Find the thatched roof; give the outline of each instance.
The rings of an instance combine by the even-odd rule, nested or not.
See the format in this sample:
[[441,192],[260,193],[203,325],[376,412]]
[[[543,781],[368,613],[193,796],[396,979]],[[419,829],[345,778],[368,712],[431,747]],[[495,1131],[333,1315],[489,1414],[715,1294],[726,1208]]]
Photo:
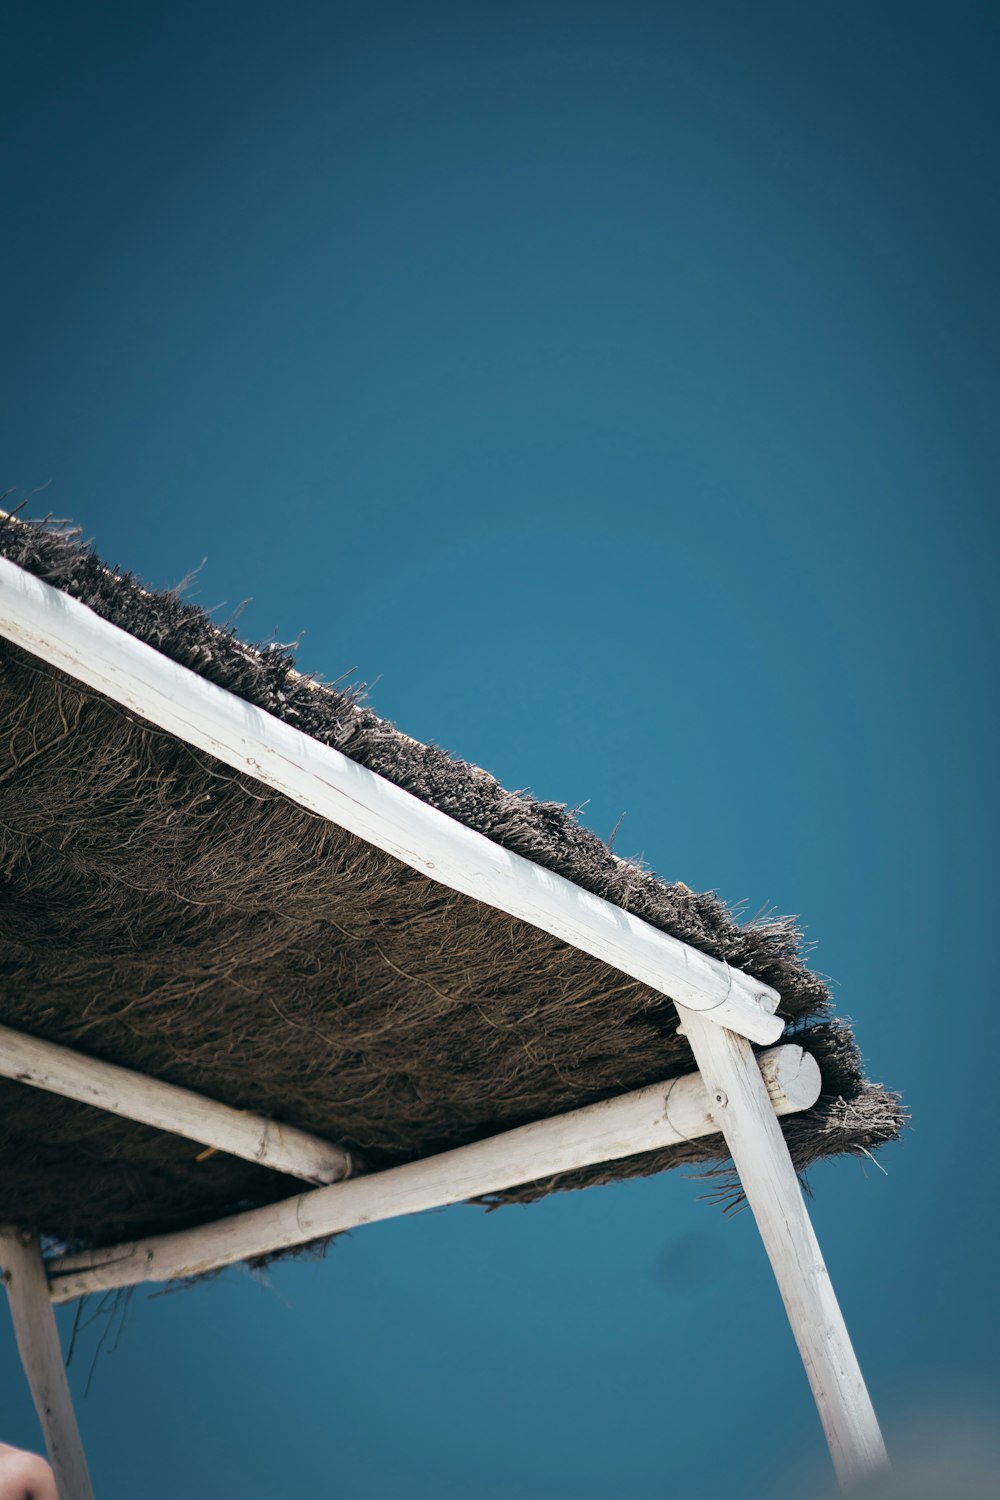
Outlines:
[[[448,889],[76,683],[10,643],[0,641],[0,1022],[343,1143],[378,1170],[695,1069],[670,1000],[552,936]],[[0,553],[170,658],[348,756],[476,831],[781,991],[780,1016],[820,1064],[825,1087],[815,1107],[782,1123],[799,1169],[824,1156],[871,1151],[898,1134],[904,1117],[897,1096],[865,1081],[851,1030],[832,1016],[828,991],[803,963],[798,932],[786,919],[739,924],[715,895],[693,893],[618,858],[562,807],[505,791],[490,775],[403,735],[354,697],[297,676],[288,650],[247,646],[175,594],[148,592],[59,529],[0,516]],[[5,1218],[82,1248],[196,1224],[297,1193],[302,1183],[220,1153],[205,1157],[189,1142],[12,1082],[0,1083],[0,1198]],[[725,1157],[720,1137],[509,1191],[505,1202]]]

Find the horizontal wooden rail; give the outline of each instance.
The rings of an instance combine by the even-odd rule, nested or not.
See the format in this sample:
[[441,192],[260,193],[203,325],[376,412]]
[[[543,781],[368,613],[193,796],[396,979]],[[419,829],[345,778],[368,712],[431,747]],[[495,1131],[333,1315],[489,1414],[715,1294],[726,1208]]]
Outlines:
[[528,922],[758,1043],[776,1042],[785,1027],[775,1013],[779,997],[769,986],[704,954],[560,876],[495,843],[343,755],[201,677],[104,620],[87,607],[6,560],[0,558],[0,633],[31,653],[146,720],[276,790],[443,885]]
[[[527,1125],[440,1155],[311,1192],[194,1229],[55,1259],[48,1264],[52,1297],[57,1303],[93,1292],[148,1281],[167,1281],[203,1273],[241,1260],[280,1251],[357,1226],[480,1197],[528,1182],[541,1181],[565,1172],[718,1133],[718,1109],[697,1073]],[[820,1096],[820,1072],[815,1059],[796,1044],[785,1044],[760,1055],[761,1074],[775,1111],[783,1114],[807,1108]]]
[[58,1094],[316,1184],[327,1185],[351,1176],[352,1165],[349,1152],[316,1137],[253,1112],[239,1111],[187,1090],[87,1056],[65,1047],[0,1025],[0,1076]]

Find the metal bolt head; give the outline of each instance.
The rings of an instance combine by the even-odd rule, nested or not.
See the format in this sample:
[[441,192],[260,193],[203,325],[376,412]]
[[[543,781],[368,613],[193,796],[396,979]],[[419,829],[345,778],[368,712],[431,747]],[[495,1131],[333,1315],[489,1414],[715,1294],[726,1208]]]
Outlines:
[[728,1097],[726,1093],[720,1089],[715,1092],[714,1097],[716,1104],[724,1108],[728,1103]]

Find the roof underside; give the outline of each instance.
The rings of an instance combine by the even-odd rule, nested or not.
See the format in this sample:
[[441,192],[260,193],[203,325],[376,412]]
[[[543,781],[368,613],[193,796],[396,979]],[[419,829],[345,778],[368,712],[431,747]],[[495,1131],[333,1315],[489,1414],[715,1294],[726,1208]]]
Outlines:
[[[670,1000],[555,938],[447,888],[55,672],[17,647],[0,641],[0,1021],[312,1132],[361,1153],[370,1169],[394,1165],[694,1069]],[[797,932],[786,920],[739,925],[717,898],[665,883],[615,856],[562,808],[506,792],[492,777],[399,733],[350,696],[297,677],[287,651],[247,647],[173,594],[150,594],[59,532],[0,516],[0,553],[173,659],[349,756],[472,828],[781,991],[780,1013],[821,1063],[825,1087],[816,1107],[782,1122],[797,1166],[837,1153],[870,1151],[899,1132],[903,1118],[897,1097],[864,1081],[850,1031],[830,1017],[827,990],[802,962]],[[301,1191],[301,1183],[221,1154],[203,1156],[191,1143],[13,1083],[0,1085],[0,1196],[4,1217],[82,1248],[199,1223]],[[720,1137],[505,1192],[503,1201],[725,1157]]]

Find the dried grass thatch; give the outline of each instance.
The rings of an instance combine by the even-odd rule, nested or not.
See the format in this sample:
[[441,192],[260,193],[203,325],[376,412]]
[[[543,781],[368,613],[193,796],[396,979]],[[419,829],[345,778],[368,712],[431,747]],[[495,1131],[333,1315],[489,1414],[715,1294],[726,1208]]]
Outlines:
[[[0,1017],[5,1023],[306,1129],[357,1150],[376,1170],[694,1069],[670,1000],[552,937],[434,882],[3,643],[0,647]],[[904,1117],[897,1097],[865,1081],[850,1031],[831,1017],[828,991],[802,963],[798,933],[785,919],[739,925],[716,897],[673,886],[616,857],[562,808],[506,792],[491,776],[401,734],[353,698],[298,677],[286,650],[250,648],[173,594],[148,593],[57,529],[0,516],[0,553],[175,660],[349,756],[478,831],[779,989],[786,1022],[820,1061],[825,1087],[816,1107],[782,1123],[799,1169],[828,1154],[869,1152],[898,1134]],[[81,1247],[192,1225],[300,1191],[299,1183],[219,1153],[202,1160],[191,1143],[19,1085],[0,1083],[0,1196],[4,1217]],[[724,1157],[718,1137],[506,1192],[501,1201],[529,1201],[546,1193]]]

